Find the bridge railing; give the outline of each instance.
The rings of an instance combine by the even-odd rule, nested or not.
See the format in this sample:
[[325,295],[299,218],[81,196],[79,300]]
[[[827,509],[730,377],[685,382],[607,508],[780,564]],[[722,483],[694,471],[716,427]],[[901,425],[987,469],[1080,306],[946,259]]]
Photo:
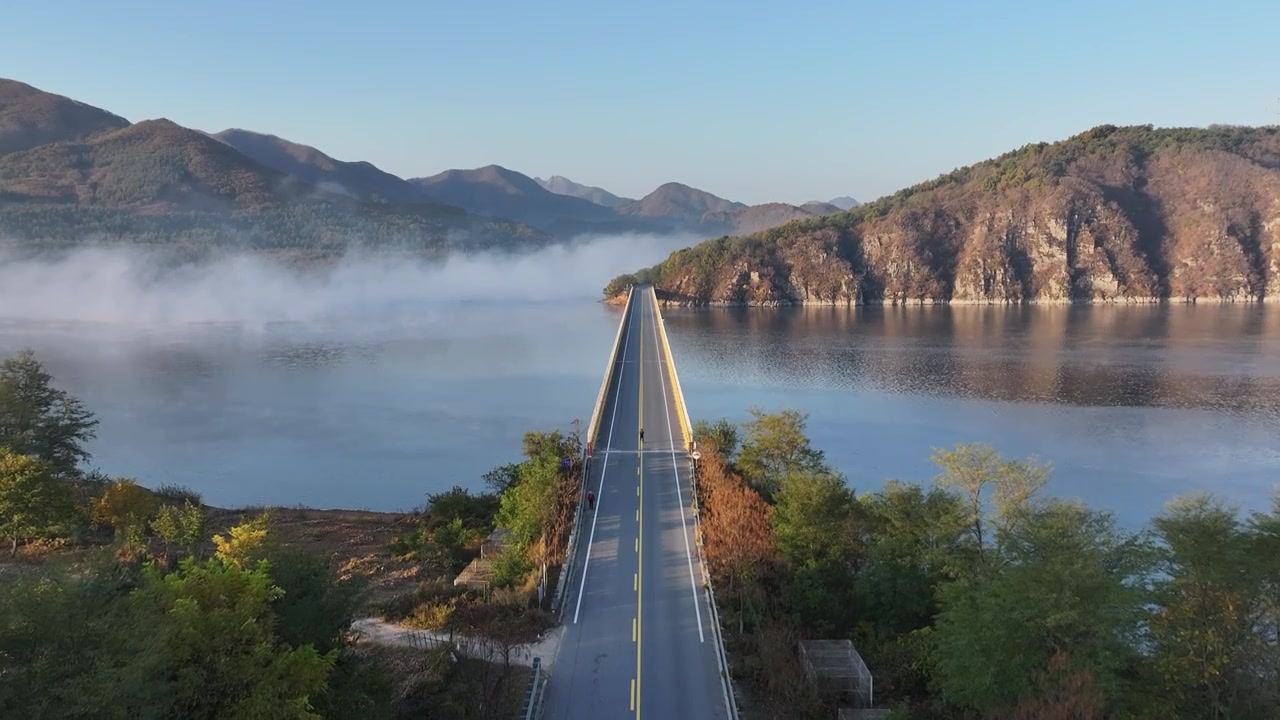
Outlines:
[[655,288],[650,285],[649,290],[655,309],[664,359],[667,366],[668,373],[672,380],[673,390],[678,418],[685,446],[686,452],[692,452],[692,429],[675,365],[670,348],[663,318],[661,313],[658,309],[658,302]]
[[[694,520],[694,531],[700,570],[711,613],[711,622],[725,696],[731,718],[737,720],[739,713],[723,637],[718,608],[703,547],[703,536],[701,532],[696,473],[691,474],[690,489]],[[671,378],[678,417],[687,449],[691,457],[696,457],[692,437],[691,423],[679,381],[661,313],[658,307],[656,292],[651,285],[650,290],[655,309],[664,362]]]
[[573,569],[581,532],[587,488],[590,476],[590,464],[602,417],[607,393],[621,347],[622,336],[631,312],[634,293],[633,288],[625,305],[593,411],[587,430],[581,466],[582,471],[579,496],[570,531],[565,559],[560,569],[551,606],[557,612],[561,612],[568,595],[564,592]]

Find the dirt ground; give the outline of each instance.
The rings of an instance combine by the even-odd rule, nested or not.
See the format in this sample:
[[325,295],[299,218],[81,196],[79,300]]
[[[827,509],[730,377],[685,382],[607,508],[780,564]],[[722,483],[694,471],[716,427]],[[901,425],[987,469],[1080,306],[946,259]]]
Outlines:
[[209,534],[225,533],[229,528],[257,516],[264,511],[270,512],[272,529],[278,541],[288,545],[317,552],[328,557],[343,579],[362,577],[370,582],[367,604],[372,604],[414,588],[419,580],[420,567],[417,563],[395,559],[387,548],[397,533],[412,530],[413,515],[409,513],[389,513],[348,510],[323,510],[300,508],[256,508],[231,510],[208,507],[207,512]]
[[[254,508],[228,509],[206,506],[206,536],[224,533],[230,528],[268,511],[272,518],[272,531],[279,542],[324,554],[342,578],[362,577],[370,582],[366,604],[371,605],[414,588],[419,580],[420,567],[417,563],[395,559],[387,548],[397,533],[412,529],[413,515],[409,513],[388,513],[347,510],[324,510],[300,508]],[[64,540],[33,543],[21,546],[17,557],[11,560],[7,552],[0,553],[0,580],[51,561],[76,563],[112,549],[110,532],[92,533],[75,543]],[[146,538],[151,553],[158,555],[163,552],[163,543],[156,537]],[[215,548],[210,540],[204,549],[205,556],[211,555]]]

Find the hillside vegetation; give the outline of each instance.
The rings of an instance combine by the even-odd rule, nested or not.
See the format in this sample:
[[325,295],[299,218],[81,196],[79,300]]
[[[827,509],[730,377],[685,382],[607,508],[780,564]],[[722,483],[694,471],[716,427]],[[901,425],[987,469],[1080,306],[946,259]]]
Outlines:
[[677,252],[657,266],[616,278],[604,289],[609,297],[636,281],[653,282],[676,302],[695,304],[767,305],[800,303],[1094,301],[1142,302],[1163,299],[1280,299],[1280,128],[1212,127],[1205,129],[1161,129],[1104,125],[1056,144],[1038,143],[970,167],[960,169],[841,214],[792,222],[754,235],[717,238]]

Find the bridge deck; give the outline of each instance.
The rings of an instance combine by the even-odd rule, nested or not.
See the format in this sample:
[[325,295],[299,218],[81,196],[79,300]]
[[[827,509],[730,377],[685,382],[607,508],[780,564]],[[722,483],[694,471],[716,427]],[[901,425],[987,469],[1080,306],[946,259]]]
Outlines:
[[[596,509],[585,516],[580,551],[570,571],[564,614],[565,632],[552,665],[542,718],[596,720],[609,718],[716,719],[729,717],[708,605],[701,583],[691,510],[690,469],[677,412],[673,384],[663,360],[655,305],[650,292],[636,292],[610,379],[588,481],[596,496]],[[638,435],[642,426],[646,435],[642,446]]]

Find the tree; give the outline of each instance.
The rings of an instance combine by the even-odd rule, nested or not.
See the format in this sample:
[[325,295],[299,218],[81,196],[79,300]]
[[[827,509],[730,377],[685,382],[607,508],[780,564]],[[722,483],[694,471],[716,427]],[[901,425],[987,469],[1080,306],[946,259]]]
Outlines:
[[826,470],[823,452],[812,448],[805,432],[807,415],[791,410],[770,414],[758,408],[750,408],[753,419],[744,425],[746,435],[736,464],[745,479],[769,498],[776,492],[783,476],[788,473],[803,471],[818,472]]
[[738,449],[739,442],[738,427],[727,419],[721,419],[711,423],[705,420],[697,420],[692,427],[694,440],[699,443],[700,449],[714,445],[715,449],[731,462]]
[[189,554],[194,554],[197,546],[205,538],[205,516],[199,505],[194,504],[189,500],[185,500],[181,508],[174,505],[163,505],[152,522],[152,527],[166,543],[166,554],[169,547],[179,547]]
[[765,603],[764,583],[773,575],[778,553],[770,520],[772,509],[756,491],[730,470],[723,454],[719,452],[713,441],[708,441],[705,452],[698,464],[698,488],[701,520],[702,541],[709,571],[729,610],[736,603],[739,633],[745,629],[748,611]]
[[19,454],[34,456],[48,463],[56,475],[71,476],[77,475],[79,463],[91,457],[84,445],[95,436],[98,421],[75,397],[52,386],[52,379],[31,351],[24,351],[0,362],[0,447],[7,447]]
[[[1049,472],[1048,466],[1038,464],[1034,459],[1023,461],[1006,461],[991,447],[978,444],[958,444],[953,451],[935,450],[931,460],[943,470],[936,481],[939,486],[958,492],[965,500],[980,562],[984,557],[992,523],[1005,528],[1016,522],[1019,514],[1027,510],[1031,500],[1044,485]],[[986,494],[994,494],[994,513],[990,507]]]
[[959,497],[940,488],[926,489],[890,480],[880,492],[860,499],[868,539],[865,560],[857,581],[861,622],[872,634],[894,636],[930,626],[937,611],[937,588],[960,576],[973,565],[972,542],[967,541],[965,509]]
[[241,568],[253,566],[258,560],[264,559],[271,549],[269,545],[270,513],[264,512],[250,520],[230,528],[227,536],[219,534],[213,536],[216,558],[229,566]]
[[[1270,717],[1263,708],[1274,707],[1275,681],[1274,648],[1269,648],[1263,630],[1266,626],[1268,601],[1264,596],[1266,565],[1275,559],[1254,554],[1257,540],[1248,533],[1234,510],[1207,495],[1176,498],[1153,523],[1161,544],[1161,580],[1156,586],[1157,609],[1150,623],[1156,664],[1165,682],[1164,692],[1175,704],[1180,717],[1231,718]],[[1266,677],[1271,677],[1271,688],[1264,686]]]
[[16,555],[18,544],[51,532],[71,517],[73,510],[70,492],[65,485],[54,478],[49,464],[31,456],[17,454],[6,448],[0,448],[0,534],[11,541],[11,556]]
[[94,505],[93,512],[94,521],[111,526],[118,538],[122,538],[131,543],[140,542],[147,523],[155,513],[158,503],[154,495],[131,479],[121,478],[112,483]]
[[1070,654],[1072,671],[1088,671],[1102,694],[1114,708],[1127,697],[1126,673],[1137,660],[1135,640],[1144,620],[1144,585],[1149,569],[1148,555],[1137,538],[1119,531],[1110,515],[1092,512],[1075,504],[1056,502],[1029,512],[1028,521],[1002,530],[1001,564],[988,574],[964,578],[943,589],[935,634],[935,684],[952,700],[988,713],[1018,705],[1036,686],[1038,673],[1060,650]]
[[271,580],[265,563],[251,570],[212,560],[199,564],[188,557],[178,573],[162,574],[153,566],[146,568],[142,585],[129,599],[136,616],[151,626],[133,630],[133,660],[120,670],[126,679],[120,689],[134,691],[124,697],[101,699],[121,716],[136,717],[144,708],[154,716],[201,718],[238,717],[317,719],[310,702],[324,692],[337,652],[321,654],[310,644],[291,649],[279,641],[271,608],[284,594]]

